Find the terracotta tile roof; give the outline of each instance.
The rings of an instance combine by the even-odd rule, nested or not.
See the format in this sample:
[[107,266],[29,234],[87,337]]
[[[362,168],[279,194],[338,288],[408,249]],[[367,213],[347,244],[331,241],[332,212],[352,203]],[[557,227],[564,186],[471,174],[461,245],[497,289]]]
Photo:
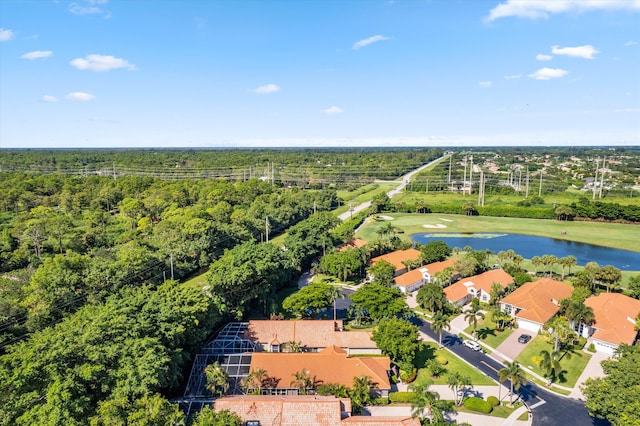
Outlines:
[[514,279],[502,269],[494,269],[475,276],[464,278],[449,286],[444,289],[444,292],[448,300],[454,302],[463,298],[469,293],[467,288],[472,287],[479,291],[481,290],[488,294],[490,293],[492,284],[495,282],[499,283],[503,289],[514,282]]
[[354,416],[343,419],[341,423],[342,424],[350,426],[420,426],[421,424],[419,418],[403,417],[381,416]]
[[417,268],[419,269],[414,269],[395,278],[394,281],[395,284],[402,287],[406,287],[411,285],[424,279],[423,272],[421,271],[425,268]]
[[554,280],[545,278],[534,282],[526,283],[502,299],[501,303],[508,304],[522,309],[515,317],[532,321],[540,324],[544,324],[558,312],[559,308],[557,304],[560,300],[571,296],[573,292],[573,287],[564,283]]
[[408,260],[417,260],[419,257],[421,252],[416,249],[412,248],[405,250],[399,250],[379,256],[371,259],[371,265],[372,265],[381,260],[385,260],[395,266],[396,270],[401,270],[407,267],[401,262]]
[[332,426],[341,425],[342,413],[351,411],[351,403],[349,399],[341,399],[331,396],[263,396],[242,395],[219,398],[214,403],[215,410],[230,410],[239,415],[243,421],[258,420],[262,426]]
[[317,380],[327,383],[339,383],[351,388],[354,376],[369,376],[379,389],[390,389],[390,384],[387,372],[390,368],[390,359],[386,357],[347,357],[346,351],[336,346],[330,346],[318,353],[281,353],[259,352],[253,353],[250,370],[265,369],[269,376],[279,380],[277,388],[290,388],[295,373],[306,369]]
[[595,339],[610,343],[617,345],[623,343],[632,344],[637,334],[635,328],[635,318],[640,312],[640,301],[624,295],[616,293],[602,293],[596,296],[592,296],[586,299],[585,304],[593,309],[595,320],[593,327],[597,329],[592,336]]
[[282,320],[251,320],[245,334],[245,338],[262,343],[270,343],[275,339],[280,342],[301,342],[303,346],[311,348],[324,348],[334,345],[344,348],[361,348],[374,349],[378,347],[371,339],[371,332],[365,331],[336,331],[336,328],[342,330],[343,326],[342,320],[294,320],[290,321]]
[[435,277],[436,274],[441,272],[448,267],[454,268],[457,258],[450,258],[443,261],[435,262],[427,265],[421,268],[425,268],[430,275]]
[[367,243],[367,241],[360,239],[354,239],[339,245],[337,250],[342,251],[348,248],[357,248],[364,247]]

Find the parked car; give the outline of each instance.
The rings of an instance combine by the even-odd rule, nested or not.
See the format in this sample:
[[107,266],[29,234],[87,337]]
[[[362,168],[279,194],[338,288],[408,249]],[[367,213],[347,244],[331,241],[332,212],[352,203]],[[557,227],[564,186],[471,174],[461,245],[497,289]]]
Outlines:
[[518,337],[518,342],[521,343],[525,344],[529,342],[531,340],[532,336],[527,334],[523,334]]
[[467,347],[471,349],[476,351],[480,351],[482,349],[480,345],[476,341],[470,340],[464,340],[462,344]]

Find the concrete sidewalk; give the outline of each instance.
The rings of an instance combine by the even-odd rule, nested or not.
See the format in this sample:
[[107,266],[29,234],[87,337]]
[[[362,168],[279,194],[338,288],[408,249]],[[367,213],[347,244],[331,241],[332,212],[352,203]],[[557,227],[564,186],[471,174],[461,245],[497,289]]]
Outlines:
[[[489,416],[480,414],[462,413],[463,412],[447,413],[444,419],[449,422],[454,422],[458,424],[464,423],[468,423],[474,426],[529,426],[531,423],[531,417],[528,421],[516,420],[519,416],[528,410],[524,407],[520,407],[508,418],[502,418]],[[365,407],[363,411],[365,415],[378,416],[411,416],[411,409],[410,405],[395,405],[393,406],[375,406]]]

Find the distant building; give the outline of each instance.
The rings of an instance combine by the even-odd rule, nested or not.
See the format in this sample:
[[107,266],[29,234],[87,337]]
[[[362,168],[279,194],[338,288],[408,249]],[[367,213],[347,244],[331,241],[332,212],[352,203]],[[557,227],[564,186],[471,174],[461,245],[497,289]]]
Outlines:
[[598,295],[589,297],[585,301],[585,305],[591,307],[594,313],[595,321],[592,325],[578,324],[578,332],[585,337],[590,338],[596,349],[601,352],[612,354],[620,344],[625,344],[632,345],[638,336],[638,332],[635,328],[635,318],[640,312],[640,301],[618,293],[602,293]]
[[383,260],[388,262],[396,268],[394,276],[398,276],[408,271],[407,267],[402,263],[410,260],[414,261],[419,259],[421,252],[413,248],[405,250],[399,250],[379,256],[375,257],[371,259],[370,264],[373,265],[377,262]]

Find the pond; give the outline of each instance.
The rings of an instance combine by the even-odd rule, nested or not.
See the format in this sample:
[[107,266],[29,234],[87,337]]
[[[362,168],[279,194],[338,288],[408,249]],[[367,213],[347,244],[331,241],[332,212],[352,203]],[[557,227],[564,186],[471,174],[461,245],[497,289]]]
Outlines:
[[595,245],[545,237],[517,234],[475,233],[422,233],[411,235],[412,240],[423,244],[435,240],[441,240],[451,247],[463,248],[468,246],[475,250],[490,249],[494,254],[511,249],[528,260],[534,256],[554,255],[560,258],[570,255],[575,256],[579,265],[584,265],[589,262],[597,262],[600,266],[611,265],[622,270],[640,271],[640,253],[629,251],[604,247]]

